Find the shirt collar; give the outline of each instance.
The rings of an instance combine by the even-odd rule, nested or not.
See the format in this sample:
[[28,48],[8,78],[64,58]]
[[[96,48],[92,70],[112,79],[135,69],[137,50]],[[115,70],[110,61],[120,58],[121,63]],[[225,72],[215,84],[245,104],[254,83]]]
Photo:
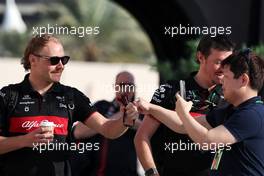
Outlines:
[[189,80],[190,78],[191,80],[192,86],[190,86],[202,92],[209,92],[208,89],[206,89],[202,87],[196,82],[195,77],[195,76],[198,72],[197,71],[193,72],[190,74]]
[[[209,94],[209,90],[202,87],[196,82],[195,77],[195,75],[199,72],[195,71],[193,72],[191,72],[189,79],[192,79],[193,87],[196,87],[199,91],[208,92]],[[221,84],[217,84],[210,92],[215,92],[220,95],[224,94],[222,92],[222,86]]]
[[[29,93],[36,92],[33,88],[29,80],[29,77],[30,73],[29,73],[27,74],[26,74],[22,83],[22,91],[25,93]],[[62,91],[61,88],[60,84],[61,85],[59,82],[55,82],[52,86],[47,92],[55,92],[57,93]]]
[[244,107],[253,103],[261,102],[261,97],[260,96],[257,96],[253,97],[243,102],[239,105],[233,109],[238,109]]

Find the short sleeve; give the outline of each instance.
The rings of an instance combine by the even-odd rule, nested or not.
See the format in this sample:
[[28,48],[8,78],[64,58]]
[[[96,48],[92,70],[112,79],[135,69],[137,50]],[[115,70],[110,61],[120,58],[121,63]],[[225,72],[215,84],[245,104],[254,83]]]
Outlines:
[[215,108],[209,112],[206,116],[206,120],[210,125],[210,126],[214,128],[220,125],[224,124],[225,120],[229,115],[230,114],[233,112],[233,106],[231,105],[227,105],[226,103],[226,106],[219,108]]
[[173,84],[169,83],[165,83],[167,84],[160,85],[160,87],[155,91],[153,96],[151,100],[151,103],[161,106],[168,109],[174,109],[175,107],[175,96],[176,90]]
[[217,115],[217,111],[215,110],[213,110],[206,115],[206,120],[209,124],[211,127],[215,128],[217,125],[216,121]]
[[224,125],[237,140],[239,142],[243,140],[251,137],[255,135],[260,131],[262,123],[262,121],[261,117],[259,113],[253,109],[249,110],[248,109],[246,110],[242,110],[233,114],[224,124]]
[[73,116],[75,119],[75,120],[84,122],[86,119],[90,117],[90,115],[96,112],[96,108],[93,105],[88,97],[78,90],[76,89],[74,89],[74,100],[75,108]]

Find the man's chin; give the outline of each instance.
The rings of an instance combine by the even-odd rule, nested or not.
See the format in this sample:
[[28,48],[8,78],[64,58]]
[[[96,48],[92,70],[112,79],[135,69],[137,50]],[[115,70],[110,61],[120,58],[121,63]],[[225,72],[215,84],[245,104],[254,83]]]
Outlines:
[[61,73],[54,73],[56,74],[51,74],[50,77],[53,82],[59,82],[61,78]]
[[222,79],[223,79],[223,76],[216,76],[214,80],[213,80],[215,84],[220,84]]
[[52,82],[59,82],[60,81],[60,77],[53,77],[51,78]]
[[220,84],[221,83],[220,79],[215,79],[211,81],[213,82],[211,83],[216,84]]

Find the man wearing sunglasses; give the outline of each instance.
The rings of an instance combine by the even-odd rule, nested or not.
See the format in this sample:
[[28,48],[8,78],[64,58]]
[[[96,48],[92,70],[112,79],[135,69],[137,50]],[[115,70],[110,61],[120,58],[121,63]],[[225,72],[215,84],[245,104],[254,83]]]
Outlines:
[[70,58],[69,56],[61,56],[63,57],[55,56],[49,56],[41,55],[33,53],[34,56],[48,60],[49,60],[51,65],[56,65],[61,61],[62,64],[65,65],[67,64]]
[[[69,154],[70,136],[72,123],[75,121],[81,121],[90,128],[93,129],[104,136],[110,138],[116,138],[122,135],[128,129],[127,124],[131,126],[138,115],[133,104],[129,103],[126,107],[122,106],[119,113],[117,113],[115,119],[108,119],[96,111],[95,107],[91,103],[88,97],[76,89],[59,83],[63,71],[70,57],[64,55],[64,50],[62,45],[58,39],[53,36],[45,34],[45,35],[33,37],[26,48],[22,62],[25,69],[30,71],[21,83],[7,86],[1,89],[0,114],[0,152],[3,164],[4,175],[13,176],[23,175],[32,176],[56,176],[70,176],[71,174],[68,160]],[[54,130],[40,127],[43,121],[46,124],[52,124]],[[124,114],[126,118],[123,120]]]

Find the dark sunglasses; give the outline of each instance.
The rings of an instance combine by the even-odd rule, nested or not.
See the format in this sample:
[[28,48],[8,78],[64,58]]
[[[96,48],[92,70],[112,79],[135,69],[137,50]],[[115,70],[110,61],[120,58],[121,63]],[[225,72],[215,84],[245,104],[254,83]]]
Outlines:
[[47,56],[36,54],[32,54],[34,55],[41,58],[47,59],[49,60],[51,65],[56,65],[61,61],[62,64],[65,65],[67,64],[70,58],[69,56],[63,56],[61,57],[57,56],[53,56],[49,57],[51,56]]

